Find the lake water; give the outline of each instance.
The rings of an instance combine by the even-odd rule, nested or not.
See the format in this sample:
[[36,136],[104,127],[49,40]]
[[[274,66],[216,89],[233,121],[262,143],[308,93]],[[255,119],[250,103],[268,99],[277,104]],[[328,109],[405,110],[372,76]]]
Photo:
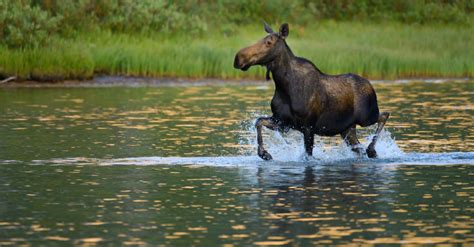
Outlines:
[[[474,82],[416,83],[375,83],[381,110],[392,113],[376,149],[380,157],[373,160],[357,157],[336,137],[317,138],[313,158],[305,158],[301,134],[294,132],[280,134],[266,130],[264,140],[275,161],[263,162],[256,155],[255,131],[252,126],[257,116],[270,114],[269,102],[273,91],[273,84],[162,87],[150,86],[119,87],[31,88],[0,87],[0,245],[102,244],[203,245],[229,244],[244,245],[287,245],[363,243],[378,244],[474,243]],[[364,143],[375,128],[358,129]]]

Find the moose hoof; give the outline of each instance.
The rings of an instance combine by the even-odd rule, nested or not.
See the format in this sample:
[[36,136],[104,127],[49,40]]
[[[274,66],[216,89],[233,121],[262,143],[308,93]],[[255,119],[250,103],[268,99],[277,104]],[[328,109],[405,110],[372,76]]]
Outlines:
[[371,158],[376,158],[377,156],[377,154],[374,148],[368,148],[366,151],[368,157]]
[[272,157],[266,150],[262,149],[259,148],[258,151],[258,156],[264,160],[269,161],[267,160],[272,160]]
[[354,147],[351,149],[358,157],[359,155],[359,157],[364,155],[364,149],[361,147]]

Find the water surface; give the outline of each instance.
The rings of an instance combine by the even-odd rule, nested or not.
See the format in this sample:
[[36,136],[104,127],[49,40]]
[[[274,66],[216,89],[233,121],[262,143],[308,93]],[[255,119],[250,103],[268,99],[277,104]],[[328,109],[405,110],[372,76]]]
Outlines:
[[[272,84],[171,87],[45,88],[0,88],[0,244],[105,243],[189,245],[231,244],[282,245],[365,243],[474,243],[474,127],[474,82],[448,83],[375,83],[381,109],[392,113],[377,149],[380,158],[373,160],[357,157],[337,138],[317,138],[314,158],[307,159],[304,155],[301,134],[293,132],[283,135],[266,131],[265,141],[276,162],[262,162],[255,154],[255,133],[251,125],[257,116],[268,115],[273,88]],[[365,142],[375,129],[359,130],[361,141]]]

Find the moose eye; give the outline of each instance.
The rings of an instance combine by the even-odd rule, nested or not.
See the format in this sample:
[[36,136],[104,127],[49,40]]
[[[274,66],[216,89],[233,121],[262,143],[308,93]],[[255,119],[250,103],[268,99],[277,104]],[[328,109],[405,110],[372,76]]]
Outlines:
[[268,41],[267,39],[266,44],[268,46],[272,45],[272,43],[269,39]]

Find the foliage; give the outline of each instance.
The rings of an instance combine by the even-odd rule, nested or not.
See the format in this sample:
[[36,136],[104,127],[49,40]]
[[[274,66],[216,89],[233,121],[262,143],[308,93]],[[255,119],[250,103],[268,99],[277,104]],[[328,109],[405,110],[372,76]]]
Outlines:
[[32,6],[21,1],[0,0],[0,39],[2,43],[11,47],[27,47],[44,45],[47,41],[48,37],[56,30],[59,18],[50,16],[49,13],[36,6]]
[[289,22],[291,27],[291,43],[295,50],[313,60],[329,73],[354,72],[377,78],[385,78],[419,76],[473,76],[472,45],[474,0],[295,0],[264,0],[260,1],[246,0],[174,0],[77,0],[73,1],[53,0],[0,0],[0,78],[9,75],[16,75],[22,78],[37,79],[88,78],[98,73],[117,75],[207,77],[231,78],[260,76],[262,70],[258,69],[243,74],[230,66],[235,50],[262,37],[261,22],[276,23]]
[[220,31],[228,35],[237,32],[240,25],[266,21],[270,23],[289,22],[293,24],[306,25],[319,21],[331,19],[341,21],[395,21],[405,23],[417,23],[421,24],[438,23],[471,24],[474,7],[474,0],[393,0],[389,1],[369,0],[296,0],[292,1],[280,0],[265,0],[261,1],[243,0],[238,1],[230,0],[213,0],[209,1],[195,0],[179,0],[175,1],[161,0],[80,0],[74,1],[52,0],[0,0],[0,11],[1,43],[13,47],[25,47],[45,44],[48,36],[58,31],[58,35],[62,37],[70,37],[85,31],[109,30],[116,33],[141,34],[151,34],[155,33],[172,34],[183,33],[195,35],[204,34],[212,27],[212,31]]
[[179,31],[205,30],[205,24],[200,18],[195,15],[188,15],[180,9],[177,5],[165,0],[119,0],[115,1],[99,0],[100,1],[92,0],[64,1],[54,0],[34,0],[33,4],[42,8],[56,16],[61,16],[63,20],[61,27],[64,30],[91,29],[96,28],[105,29],[109,29],[113,31],[131,33],[140,32],[142,33],[158,31],[167,33]]
[[161,0],[139,0],[127,0],[120,2],[115,2],[114,6],[111,9],[111,13],[104,18],[104,25],[113,31],[126,32],[133,32],[136,30],[143,33],[157,32],[168,33],[176,32],[180,31],[193,33],[202,31],[206,29],[205,23],[196,15],[188,15],[178,9],[177,5],[167,3],[167,1]]
[[[0,76],[15,75],[22,79],[48,80],[71,79],[86,79],[96,74],[138,76],[204,78],[264,78],[264,69],[256,65],[245,73],[233,68],[232,64],[235,53],[244,46],[252,43],[265,35],[262,25],[243,25],[238,32],[229,36],[213,33],[197,38],[187,35],[148,35],[142,34],[132,35],[103,31],[82,33],[75,39],[51,38],[52,46],[32,49],[11,49],[0,46]],[[323,21],[318,23],[300,28],[290,24],[290,36],[287,42],[296,55],[306,57],[312,61],[323,71],[330,74],[357,73],[372,79],[381,78],[388,79],[414,77],[474,77],[474,49],[471,49],[474,38],[474,27],[454,27],[445,25],[429,26],[411,26],[394,23],[371,24],[356,22],[341,22]]]
[[328,0],[318,0],[316,1],[308,1],[307,6],[310,11],[320,19],[349,20],[363,20],[378,21],[382,20],[397,21],[405,23],[453,23],[460,24],[467,23],[474,9],[474,1],[470,0],[396,0],[389,1],[369,0],[340,0],[336,1]]

